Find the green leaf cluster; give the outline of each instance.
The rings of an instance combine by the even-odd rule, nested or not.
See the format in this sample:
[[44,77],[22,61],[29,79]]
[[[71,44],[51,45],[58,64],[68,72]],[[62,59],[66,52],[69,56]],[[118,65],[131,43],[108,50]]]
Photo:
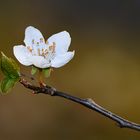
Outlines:
[[3,53],[2,54],[0,61],[0,68],[2,72],[4,75],[4,79],[1,81],[0,86],[0,90],[2,95],[3,95],[7,94],[10,89],[14,87],[15,83],[19,80],[20,76],[20,69],[19,67],[13,59],[9,58]]

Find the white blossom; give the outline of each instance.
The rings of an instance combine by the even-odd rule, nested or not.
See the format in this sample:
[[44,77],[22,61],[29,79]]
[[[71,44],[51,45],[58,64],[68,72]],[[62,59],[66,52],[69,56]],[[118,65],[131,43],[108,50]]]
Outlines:
[[53,67],[58,68],[64,65],[70,61],[74,56],[75,51],[68,51],[71,42],[71,38],[68,32],[66,31],[65,31],[55,34],[48,38],[48,39],[45,43],[45,40],[41,32],[37,29],[31,26],[30,26],[26,28],[25,33],[25,37],[24,41],[25,45],[20,45],[14,46],[13,51],[15,56],[20,63],[26,66],[30,66],[32,65],[39,68],[46,68]]

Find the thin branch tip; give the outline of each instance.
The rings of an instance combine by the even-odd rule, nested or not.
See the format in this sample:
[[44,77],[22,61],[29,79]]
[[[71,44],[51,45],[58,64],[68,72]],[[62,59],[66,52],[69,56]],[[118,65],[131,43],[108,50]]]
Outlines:
[[35,86],[30,83],[24,79],[20,79],[19,81],[24,87],[29,89],[32,90],[32,93],[37,94],[41,93],[46,94],[52,96],[56,96],[64,98],[68,100],[70,100],[74,102],[82,105],[89,109],[90,109],[97,112],[102,115],[108,118],[117,123],[117,125],[121,128],[127,128],[135,130],[140,131],[140,124],[137,124],[133,122],[127,120],[113,113],[102,107],[96,103],[95,102],[94,100],[90,98],[84,99],[79,98],[63,92],[59,91],[58,91],[54,88],[46,85],[42,87],[38,86]]

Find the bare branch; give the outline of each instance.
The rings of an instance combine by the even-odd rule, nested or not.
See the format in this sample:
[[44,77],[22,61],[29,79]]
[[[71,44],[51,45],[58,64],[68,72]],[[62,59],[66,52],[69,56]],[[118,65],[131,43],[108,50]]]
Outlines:
[[48,86],[42,87],[38,87],[33,85],[24,79],[20,79],[20,81],[19,82],[25,87],[33,91],[34,94],[38,94],[40,93],[47,94],[53,96],[57,96],[62,97],[64,98],[72,101],[82,105],[101,114],[106,117],[114,121],[122,128],[128,128],[133,129],[139,131],[140,131],[140,124],[137,124],[127,120],[109,111],[95,103],[92,99],[88,98],[90,99],[83,99],[70,95],[66,93],[64,93],[53,88]]

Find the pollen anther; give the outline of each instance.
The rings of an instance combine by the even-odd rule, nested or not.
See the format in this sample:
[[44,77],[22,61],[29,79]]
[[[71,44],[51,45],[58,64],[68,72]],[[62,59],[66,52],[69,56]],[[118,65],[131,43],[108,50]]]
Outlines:
[[32,43],[33,45],[35,42],[33,38]]
[[50,52],[55,53],[55,49],[56,45],[54,41],[53,44],[54,45],[49,46],[49,51],[52,51]]
[[43,43],[44,39],[42,38],[40,38],[40,43]]
[[30,50],[28,51],[32,53],[33,49],[32,48],[28,46],[27,49]]

